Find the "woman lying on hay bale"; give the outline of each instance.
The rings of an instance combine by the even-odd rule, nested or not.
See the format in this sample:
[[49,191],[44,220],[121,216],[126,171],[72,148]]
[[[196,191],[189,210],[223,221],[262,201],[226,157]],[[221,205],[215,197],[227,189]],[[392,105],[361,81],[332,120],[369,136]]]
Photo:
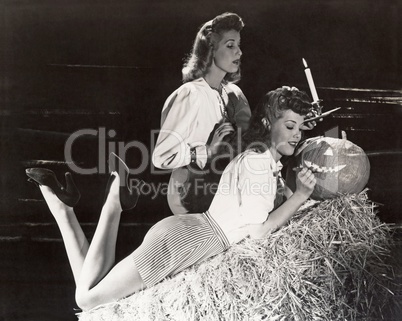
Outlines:
[[145,236],[143,242],[133,253],[114,265],[116,239],[121,212],[134,207],[138,198],[138,194],[130,190],[127,183],[129,179],[127,166],[115,155],[111,155],[110,163],[112,170],[107,189],[107,196],[102,209],[99,222],[91,244],[87,240],[77,220],[73,207],[78,200],[79,196],[70,174],[66,174],[67,182],[67,189],[62,188],[53,172],[39,168],[26,169],[28,176],[40,185],[40,189],[61,231],[76,284],[76,299],[78,306],[84,310],[88,310],[99,305],[111,302],[155,285],[166,278],[222,252],[249,236],[253,238],[262,238],[285,224],[308,198],[312,192],[315,184],[314,174],[308,169],[303,169],[297,173],[296,191],[279,207],[274,210],[274,203],[282,156],[291,156],[301,138],[305,117],[311,108],[308,96],[295,88],[283,87],[268,93],[257,107],[250,123],[250,130],[246,133],[245,142],[253,143],[252,149],[248,149],[232,160],[222,175],[216,196],[207,212],[172,216],[165,218],[152,227]]
[[126,298],[84,312],[79,315],[79,321],[161,321],[204,321],[231,320],[236,321],[277,320],[296,321],[324,320],[328,321],[383,320],[400,320],[392,317],[391,310],[395,308],[392,304],[392,297],[387,287],[391,287],[392,269],[382,259],[390,254],[390,227],[380,222],[375,212],[375,206],[364,191],[359,194],[351,194],[320,202],[309,201],[302,206],[286,225],[274,233],[270,233],[261,239],[247,238],[223,252],[151,287]]

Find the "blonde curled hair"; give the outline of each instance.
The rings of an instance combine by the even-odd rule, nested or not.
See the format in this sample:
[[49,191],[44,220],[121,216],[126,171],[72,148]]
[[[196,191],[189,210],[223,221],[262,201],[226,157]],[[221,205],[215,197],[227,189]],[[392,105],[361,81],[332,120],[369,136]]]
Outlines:
[[[224,32],[232,30],[239,32],[243,29],[244,24],[240,16],[234,13],[226,12],[205,23],[199,30],[197,34],[190,54],[184,64],[182,71],[182,81],[185,83],[201,77],[205,76],[209,68],[212,64],[213,58],[213,53]],[[236,83],[241,79],[240,67],[236,73],[227,73],[223,80],[226,82]]]

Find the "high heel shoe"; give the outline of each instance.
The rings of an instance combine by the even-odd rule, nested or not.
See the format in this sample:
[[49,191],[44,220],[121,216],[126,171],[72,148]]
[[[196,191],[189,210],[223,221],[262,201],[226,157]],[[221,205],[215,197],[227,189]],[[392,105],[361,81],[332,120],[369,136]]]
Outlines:
[[[109,170],[117,172],[120,178],[119,197],[120,203],[123,210],[129,210],[135,207],[137,203],[140,194],[139,189],[144,182],[141,180],[130,178],[129,169],[122,159],[115,154],[116,153],[111,153],[109,157]],[[116,176],[112,174],[109,178],[106,189],[105,198],[106,199],[109,193],[112,184]],[[134,189],[132,186],[133,180],[136,180],[138,183]]]
[[81,196],[72,178],[71,172],[65,172],[66,188],[58,181],[56,176],[54,172],[48,169],[42,168],[26,168],[26,175],[30,178],[27,180],[37,183],[37,184],[49,187],[62,202],[68,206],[73,207],[77,204]]

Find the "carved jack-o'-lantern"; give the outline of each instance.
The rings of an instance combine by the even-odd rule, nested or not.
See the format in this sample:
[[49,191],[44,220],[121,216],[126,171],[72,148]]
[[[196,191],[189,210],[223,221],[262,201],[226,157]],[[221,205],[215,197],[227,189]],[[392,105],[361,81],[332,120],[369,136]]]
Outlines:
[[294,168],[306,167],[314,172],[317,182],[313,192],[311,198],[317,200],[321,200],[333,198],[341,194],[354,193],[362,192],[368,181],[370,173],[370,166],[368,158],[364,151],[360,147],[345,139],[339,139],[327,137],[314,137],[307,140],[300,145],[296,151],[294,157],[290,160],[287,172],[287,184],[294,192],[295,188],[295,173]]

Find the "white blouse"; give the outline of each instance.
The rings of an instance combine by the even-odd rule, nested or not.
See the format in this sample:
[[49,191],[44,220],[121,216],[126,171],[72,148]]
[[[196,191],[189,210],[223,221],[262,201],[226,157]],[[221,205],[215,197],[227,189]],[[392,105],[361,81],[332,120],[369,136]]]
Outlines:
[[[206,144],[210,134],[217,123],[221,122],[224,117],[224,107],[222,103],[223,97],[225,105],[233,104],[232,116],[237,126],[243,129],[247,128],[251,113],[248,101],[238,86],[231,84],[226,85],[221,97],[218,92],[210,87],[203,77],[193,81],[183,84],[168,97],[163,107],[161,119],[161,129],[153,153],[152,161],[157,168],[166,169],[172,169],[182,167],[190,164],[191,159],[190,148],[196,147],[196,162],[200,168],[204,168],[207,160]],[[223,94],[227,92],[235,97],[229,100],[229,96]]]
[[248,150],[235,157],[226,168],[220,180],[218,190],[209,209],[211,215],[222,229],[231,244],[239,241],[247,236],[246,231],[244,227],[249,224],[259,224],[265,222],[269,214],[273,209],[276,195],[277,183],[277,178],[283,165],[279,162],[276,163],[269,150],[263,153]]

